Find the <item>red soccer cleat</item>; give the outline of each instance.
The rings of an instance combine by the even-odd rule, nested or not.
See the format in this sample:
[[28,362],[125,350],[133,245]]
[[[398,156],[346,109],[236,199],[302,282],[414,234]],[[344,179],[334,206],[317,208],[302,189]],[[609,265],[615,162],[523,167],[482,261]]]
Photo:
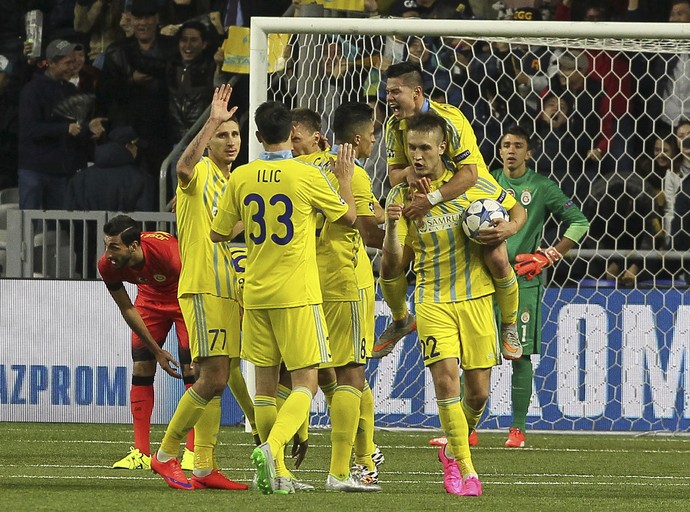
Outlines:
[[170,487],[183,490],[192,490],[193,486],[189,482],[181,467],[178,459],[174,458],[164,463],[160,462],[157,457],[157,452],[151,458],[151,469],[162,477]]
[[523,448],[525,445],[525,435],[519,428],[511,427],[509,431],[508,437],[505,443],[505,447],[512,448]]
[[211,473],[204,477],[198,477],[193,475],[191,479],[191,484],[194,489],[213,489],[236,490],[248,490],[249,486],[248,485],[236,482],[229,479],[219,471],[214,468]]

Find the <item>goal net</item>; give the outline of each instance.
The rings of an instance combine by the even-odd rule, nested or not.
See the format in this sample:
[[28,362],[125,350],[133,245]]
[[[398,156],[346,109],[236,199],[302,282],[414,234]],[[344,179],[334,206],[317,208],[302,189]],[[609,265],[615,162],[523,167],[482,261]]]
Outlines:
[[[571,431],[687,431],[690,427],[690,311],[684,252],[690,248],[690,233],[684,225],[682,206],[690,201],[690,185],[682,180],[690,171],[690,143],[682,143],[690,128],[681,124],[690,113],[690,100],[678,92],[689,79],[678,74],[690,54],[690,27],[683,24],[590,23],[320,18],[253,18],[251,35],[250,112],[264,100],[279,100],[291,107],[309,107],[323,115],[322,131],[333,141],[329,126],[334,109],[343,101],[368,101],[375,109],[379,130],[386,114],[384,70],[392,63],[408,60],[419,62],[424,72],[425,93],[434,99],[458,106],[470,121],[489,169],[500,167],[495,150],[502,131],[515,123],[527,128],[532,135],[532,168],[554,180],[578,203],[592,224],[589,235],[549,274],[543,309],[543,338],[541,356],[532,356],[535,369],[534,391],[528,417],[528,429]],[[439,427],[432,378],[424,369],[416,336],[408,336],[387,358],[368,362],[368,376],[374,392],[377,427]],[[511,420],[510,364],[505,363],[493,370],[490,400],[479,428],[508,428]],[[377,196],[383,200],[388,190],[383,134],[377,130],[378,144],[365,164]],[[289,34],[289,44],[283,48],[277,71],[267,71],[267,37],[271,34]],[[379,334],[390,320],[389,310],[378,295],[376,329]],[[313,424],[329,423],[323,400],[315,400]],[[553,244],[561,232],[557,224],[546,225],[543,244]],[[378,270],[379,255],[372,250],[373,269]],[[250,155],[258,154],[257,141],[250,141]]]

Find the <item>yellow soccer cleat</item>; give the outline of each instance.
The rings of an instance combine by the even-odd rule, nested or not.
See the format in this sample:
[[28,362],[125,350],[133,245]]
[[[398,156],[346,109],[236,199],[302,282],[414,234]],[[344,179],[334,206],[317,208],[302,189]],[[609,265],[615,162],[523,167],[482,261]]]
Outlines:
[[140,452],[140,450],[132,447],[131,446],[129,454],[120,460],[114,463],[112,467],[115,469],[126,469],[130,470],[141,469],[148,470],[150,469],[151,457]]
[[181,460],[181,468],[186,471],[194,471],[194,452],[185,447]]

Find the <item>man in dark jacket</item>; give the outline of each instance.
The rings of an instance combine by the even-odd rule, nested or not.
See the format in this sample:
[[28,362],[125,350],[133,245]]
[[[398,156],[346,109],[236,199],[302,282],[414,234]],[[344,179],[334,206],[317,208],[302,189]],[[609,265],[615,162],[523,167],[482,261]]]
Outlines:
[[129,126],[114,129],[108,136],[109,142],[97,146],[95,152],[95,164],[77,173],[69,182],[67,201],[67,210],[99,210],[125,212],[138,211],[151,211],[153,202],[150,177],[143,173],[136,162],[139,140],[135,131]]
[[199,21],[188,21],[183,23],[177,34],[179,49],[179,55],[170,65],[168,69],[169,110],[172,136],[172,142],[177,143],[188,129],[192,126],[205,110],[213,97],[214,86],[214,77],[217,67],[213,57],[214,48],[209,47],[209,34],[205,25]]
[[147,148],[141,150],[142,165],[149,174],[156,176],[164,159],[171,150],[171,145],[168,133],[168,98],[166,82],[166,71],[168,64],[176,54],[175,39],[158,34],[158,3],[154,0],[133,0],[131,10],[133,36],[111,44],[105,52],[104,64],[97,94],[100,106],[109,118],[112,127],[132,126],[147,144]]
[[75,49],[80,47],[63,40],[53,40],[46,49],[47,67],[44,73],[36,73],[30,82],[22,89],[19,104],[19,143],[18,174],[20,197],[20,209],[63,209],[68,179],[79,169],[86,166],[90,137],[98,138],[103,132],[102,118],[91,119],[86,127],[84,122],[74,117],[56,114],[56,107],[67,98],[78,94],[77,88],[69,81],[76,68]]

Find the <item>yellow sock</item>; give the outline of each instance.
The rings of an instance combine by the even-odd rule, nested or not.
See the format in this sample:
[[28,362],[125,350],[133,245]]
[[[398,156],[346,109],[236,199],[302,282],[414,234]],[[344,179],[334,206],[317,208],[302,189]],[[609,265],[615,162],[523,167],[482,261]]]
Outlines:
[[276,399],[270,396],[256,395],[254,402],[257,430],[262,443],[267,440],[275,422],[277,414]]
[[371,457],[375,450],[374,435],[374,403],[373,394],[366,379],[362,393],[360,407],[360,414],[357,431],[354,444],[355,458],[356,463],[367,467],[368,470],[373,471],[376,467]]
[[279,383],[277,387],[277,391],[276,400],[277,409],[280,410],[291,392],[290,388],[284,385]]
[[479,410],[472,409],[466,402],[464,397],[461,402],[461,406],[465,416],[468,426],[469,430],[475,430],[484,411],[485,405]]
[[405,319],[408,313],[406,296],[408,288],[407,278],[404,273],[396,277],[389,279],[379,278],[379,284],[385,301],[391,310],[393,321]]
[[337,381],[332,381],[332,382],[319,387],[324,394],[327,404],[328,408],[330,409],[332,401],[332,399],[337,387]]
[[221,396],[214,396],[208,403],[202,414],[195,425],[194,471],[197,476],[205,476],[209,474],[214,466],[213,456],[217,442],[217,436],[220,428],[221,408]]
[[444,399],[437,399],[440,422],[448,441],[448,446],[454,457],[459,461],[470,457],[470,450],[468,442],[468,433],[469,435],[468,423],[464,415],[460,396]]
[[501,278],[493,278],[495,289],[495,299],[501,312],[501,325],[514,324],[517,319],[517,315],[519,295],[517,280],[514,272],[512,271],[507,277]]
[[350,473],[350,462],[357,426],[359,421],[362,392],[351,386],[340,385],[336,388],[331,407],[331,421],[332,425],[331,440],[332,449],[329,473],[339,479],[345,479]]
[[160,451],[171,457],[177,457],[181,443],[191,428],[194,427],[209,402],[203,398],[194,391],[192,386],[183,394],[169,423],[160,446]]
[[306,416],[311,406],[312,395],[308,388],[302,387],[295,387],[278,413],[273,426],[267,439],[277,465],[279,464],[278,458],[282,452],[280,447],[284,447],[291,440]]
[[254,411],[254,405],[250,395],[249,395],[245,381],[241,371],[240,362],[240,358],[232,358],[230,362],[230,369],[228,381],[228,385],[232,393],[237,401],[252,429],[255,430],[256,423]]

